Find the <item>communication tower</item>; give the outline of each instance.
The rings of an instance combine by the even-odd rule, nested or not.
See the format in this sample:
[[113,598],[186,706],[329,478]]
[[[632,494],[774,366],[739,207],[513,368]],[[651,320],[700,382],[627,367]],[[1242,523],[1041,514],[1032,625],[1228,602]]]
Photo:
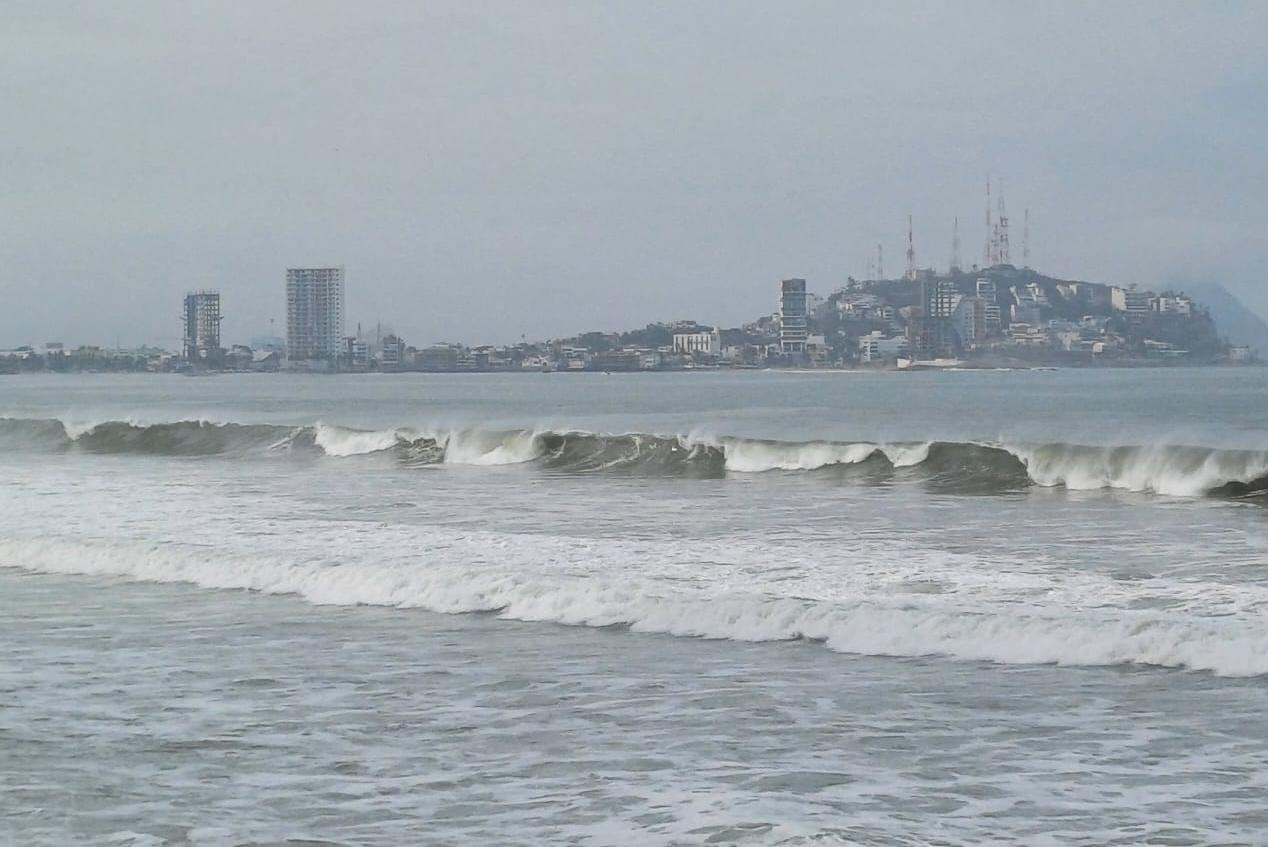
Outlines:
[[914,279],[916,274],[915,257],[913,233],[912,217],[909,213],[908,220],[908,248],[906,254],[907,264],[906,279]]
[[1024,209],[1023,228],[1023,267],[1030,268],[1030,241],[1029,212],[1028,208]]
[[1008,228],[1009,220],[1006,213],[1002,179],[1001,181],[998,202],[998,222],[997,227],[998,231],[997,242],[997,261],[1001,264],[1010,264],[1010,254]]
[[990,178],[988,174],[986,181],[986,194],[985,217],[986,235],[983,255],[984,267],[991,267],[994,263],[992,220],[990,182]]

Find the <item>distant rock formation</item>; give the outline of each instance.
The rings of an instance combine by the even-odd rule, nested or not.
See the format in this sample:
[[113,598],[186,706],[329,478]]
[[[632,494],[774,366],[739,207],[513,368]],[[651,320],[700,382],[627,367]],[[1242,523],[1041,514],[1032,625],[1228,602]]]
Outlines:
[[1183,286],[1186,293],[1207,307],[1221,334],[1235,345],[1247,345],[1258,350],[1262,354],[1268,354],[1268,323],[1244,304],[1219,283],[1196,283]]

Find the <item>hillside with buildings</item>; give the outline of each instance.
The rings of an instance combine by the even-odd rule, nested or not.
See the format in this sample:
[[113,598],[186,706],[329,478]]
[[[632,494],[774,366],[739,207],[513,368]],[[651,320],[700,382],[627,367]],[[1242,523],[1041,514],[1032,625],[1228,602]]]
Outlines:
[[826,343],[845,360],[855,348],[860,364],[906,357],[913,360],[962,359],[969,362],[1036,362],[1071,365],[1149,362],[1161,360],[1208,363],[1230,358],[1249,358],[1252,351],[1234,348],[1223,339],[1205,306],[1180,291],[1152,291],[1136,286],[1119,286],[1052,278],[1028,268],[1000,265],[979,271],[941,274],[920,270],[911,278],[850,283],[829,295],[814,314]]
[[896,367],[935,363],[973,366],[1198,364],[1251,361],[1254,350],[1226,342],[1206,308],[1182,292],[1057,279],[1028,268],[997,265],[981,271],[939,274],[925,270],[900,279],[854,280],[822,297],[808,291],[806,280],[792,279],[780,283],[778,309],[741,327],[727,329],[704,326],[691,321],[654,325],[634,333],[589,333],[554,343],[542,364],[576,370],[698,366],[761,367]]
[[[725,328],[682,319],[623,331],[588,331],[572,337],[507,345],[470,346],[452,341],[415,346],[391,330],[346,334],[344,313],[345,285],[343,268],[292,268],[286,272],[287,336],[222,347],[220,335],[221,301],[217,291],[192,291],[184,300],[182,349],[177,353],[153,348],[114,350],[52,342],[0,352],[0,371],[253,371],[292,370],[341,372],[646,371],[692,368],[1010,366],[1126,366],[1258,361],[1253,346],[1230,343],[1205,304],[1183,292],[1052,278],[1032,269],[1000,263],[983,270],[944,272],[914,269],[899,279],[854,280],[823,295],[814,294],[804,279],[785,279],[773,290],[775,309],[742,326]],[[1218,300],[1222,317],[1244,334],[1264,323],[1227,294]]]

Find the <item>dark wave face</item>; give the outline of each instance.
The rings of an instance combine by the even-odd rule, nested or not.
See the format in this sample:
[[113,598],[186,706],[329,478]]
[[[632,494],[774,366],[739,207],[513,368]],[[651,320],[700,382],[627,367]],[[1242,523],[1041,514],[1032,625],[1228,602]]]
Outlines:
[[0,418],[0,449],[78,450],[91,453],[187,456],[207,456],[228,453],[245,453],[255,449],[266,449],[296,432],[295,428],[282,426],[184,421],[149,424],[137,424],[125,421],[107,421],[73,433],[60,420]]
[[1268,473],[1248,482],[1233,480],[1210,489],[1207,493],[1213,496],[1227,497],[1240,499],[1263,498],[1268,501]]
[[72,442],[62,422],[57,420],[0,418],[0,449],[13,450],[34,449],[55,450],[68,448]]
[[855,442],[791,442],[753,439],[516,430],[458,430],[425,434],[406,429],[365,431],[322,424],[301,427],[196,421],[147,424],[111,420],[74,432],[58,420],[0,418],[0,450],[187,457],[229,456],[241,458],[279,456],[341,458],[378,456],[408,467],[442,464],[475,466],[528,465],[559,473],[640,475],[705,479],[752,473],[811,473],[843,481],[919,481],[931,491],[966,494],[1006,493],[1037,486],[1090,490],[1109,488],[1177,496],[1209,496],[1268,500],[1268,452],[1179,445],[1105,447],[1057,443],[1035,444],[995,444],[964,442],[892,443]]
[[543,449],[542,464],[548,468],[574,472],[590,472],[631,473],[709,478],[725,476],[725,452],[720,447],[701,443],[689,444],[680,439],[637,434],[629,435],[600,435],[585,433],[546,433],[539,436]]
[[141,426],[123,422],[110,422],[95,426],[74,439],[75,446],[93,453],[132,453],[167,456],[204,456],[228,453],[243,453],[268,446],[287,436],[290,428],[261,425],[215,424],[198,421],[185,421]]
[[1005,448],[968,443],[939,442],[930,445],[927,458],[916,467],[926,479],[926,484],[931,490],[970,494],[988,494],[1022,489],[1032,484],[1024,461]]

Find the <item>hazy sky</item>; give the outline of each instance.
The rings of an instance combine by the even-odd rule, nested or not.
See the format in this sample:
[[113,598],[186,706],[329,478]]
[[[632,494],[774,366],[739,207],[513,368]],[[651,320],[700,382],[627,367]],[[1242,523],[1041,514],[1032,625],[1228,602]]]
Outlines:
[[382,319],[419,345],[443,339],[497,342],[687,318],[732,325],[772,310],[779,278],[802,275],[823,294],[866,269],[880,240],[891,275],[902,270],[907,213],[914,214],[918,263],[946,266],[953,216],[959,214],[965,261],[981,260],[986,173],[1003,175],[1017,255],[1023,207],[1031,210],[1032,265],[1056,275],[1159,287],[1174,279],[1218,279],[1264,313],[1268,306],[1268,3],[941,3],[371,2],[9,2],[0,25],[0,347],[48,341],[177,345],[181,296],[188,288],[215,287],[223,292],[226,343],[284,327],[284,267],[341,263],[347,270],[349,327]]

